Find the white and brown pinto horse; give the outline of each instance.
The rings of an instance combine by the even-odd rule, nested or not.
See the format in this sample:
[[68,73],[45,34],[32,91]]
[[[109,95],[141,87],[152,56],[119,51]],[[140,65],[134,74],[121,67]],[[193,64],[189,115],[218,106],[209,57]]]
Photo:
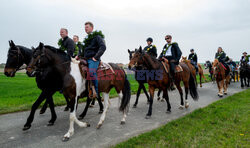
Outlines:
[[[83,92],[86,92],[88,84],[86,85],[88,81],[87,78],[88,74],[87,67],[85,70],[80,69],[79,61],[73,59],[70,61],[65,60],[68,55],[64,52],[50,46],[44,46],[41,42],[40,45],[34,50],[33,55],[34,55],[29,65],[28,71],[32,73],[32,71],[36,69],[35,67],[45,67],[48,65],[52,66],[59,73],[58,77],[62,77],[63,81],[63,94],[70,99],[70,124],[68,132],[63,136],[63,141],[67,141],[74,133],[74,123],[78,124],[81,127],[87,127],[90,125],[86,122],[79,121],[76,117],[76,113],[78,101],[79,98]],[[123,113],[123,117],[120,123],[125,123],[125,119],[127,115],[128,108],[131,95],[130,92],[130,85],[128,80],[127,80],[125,72],[115,64],[110,64],[114,71],[119,71],[123,73],[116,74],[115,72],[113,77],[109,79],[105,79],[99,80],[99,90],[102,94],[104,98],[104,110],[102,114],[99,122],[96,128],[100,128],[104,121],[109,105],[109,94],[110,90],[114,87],[119,95],[119,99],[121,100],[120,109]]]
[[227,89],[229,84],[230,78],[230,73],[229,75],[230,70],[229,67],[225,67],[222,63],[217,60],[219,59],[215,59],[213,63],[213,68],[214,76],[216,80],[219,92],[218,91],[218,96],[221,97],[223,97],[223,92],[226,96],[227,94]]

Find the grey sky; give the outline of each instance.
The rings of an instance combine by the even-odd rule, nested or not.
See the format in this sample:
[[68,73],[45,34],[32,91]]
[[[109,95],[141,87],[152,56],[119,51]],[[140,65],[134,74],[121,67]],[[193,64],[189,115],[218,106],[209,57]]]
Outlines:
[[0,63],[6,62],[8,47],[8,40],[12,39],[17,44],[22,45],[27,47],[36,46],[41,42],[49,45],[56,46],[59,38],[59,31],[61,27],[68,28],[70,38],[75,34],[79,35],[81,40],[85,37],[84,26],[84,22],[89,21],[93,22],[96,30],[102,30],[105,35],[107,50],[101,59],[106,62],[117,62],[128,63],[128,56],[127,49],[139,48],[139,45],[146,46],[146,38],[151,36],[154,40],[154,44],[158,47],[158,53],[159,55],[165,42],[164,37],[167,34],[172,34],[174,41],[178,42],[184,56],[188,56],[190,48],[194,48],[198,55],[199,62],[203,62],[206,60],[212,60],[219,45],[224,49],[228,56],[238,61],[243,51],[250,52],[249,48],[250,46],[250,0],[153,0],[93,0],[89,1],[81,0],[7,0],[1,0],[0,11]]

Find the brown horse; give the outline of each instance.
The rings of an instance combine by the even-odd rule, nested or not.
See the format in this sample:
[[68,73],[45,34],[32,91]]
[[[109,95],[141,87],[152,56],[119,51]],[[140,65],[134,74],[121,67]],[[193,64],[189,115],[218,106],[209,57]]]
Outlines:
[[[227,90],[230,79],[230,75],[229,74],[230,70],[225,67],[222,63],[217,60],[219,59],[215,59],[213,63],[214,76],[216,80],[218,88],[219,89],[218,96],[221,97],[223,96],[223,91],[226,96],[227,94]],[[224,92],[223,90],[224,88]]]
[[[190,60],[187,60],[187,57],[183,57],[182,55],[182,60],[181,61],[187,64],[190,69],[191,69],[193,74],[195,75],[196,73],[195,67],[192,65]],[[206,82],[207,80],[204,75],[203,72],[202,66],[198,63],[197,66],[198,64],[198,71],[200,79],[200,87],[202,87],[202,77]]]
[[[86,127],[90,125],[88,123],[79,121],[76,117],[76,112],[77,108],[78,100],[87,89],[87,84],[89,76],[87,68],[87,62],[85,62],[85,69],[80,69],[79,61],[77,61],[74,59],[68,60],[68,55],[64,52],[50,46],[45,46],[41,43],[33,52],[33,56],[31,61],[27,69],[28,73],[33,73],[38,68],[43,69],[50,66],[57,72],[58,76],[62,78],[63,82],[62,81],[63,87],[63,95],[70,99],[70,124],[68,132],[63,136],[63,141],[67,141],[74,133],[74,123],[77,123],[81,127]],[[96,128],[100,128],[103,123],[105,119],[106,113],[109,106],[109,93],[113,86],[119,95],[120,106],[119,110],[123,112],[123,117],[120,124],[124,124],[128,109],[131,95],[130,94],[130,84],[123,69],[119,68],[117,65],[110,63],[110,65],[115,72],[112,76],[104,77],[100,77],[102,78],[99,82],[99,92],[103,92],[104,102],[104,110],[102,114],[99,122]],[[99,97],[98,101],[102,104]],[[90,101],[86,104],[89,105]]]
[[[146,116],[146,119],[150,118],[152,114],[152,108],[154,93],[155,89],[158,88],[163,91],[163,98],[166,100],[167,104],[167,112],[171,112],[171,106],[169,101],[168,90],[170,86],[169,65],[167,64],[164,66],[161,61],[158,60],[143,51],[141,47],[140,46],[139,50],[136,50],[133,56],[130,61],[129,66],[130,69],[136,67],[137,65],[141,65],[145,66],[148,70],[148,79],[150,98],[149,103],[149,107],[148,112]],[[184,72],[179,72],[175,73],[175,84],[180,94],[181,98],[181,108],[183,108],[184,106],[182,89],[180,85],[181,79],[184,83],[186,96],[185,106],[186,108],[189,106],[187,100],[188,88],[190,91],[190,93],[193,99],[198,99],[198,94],[196,88],[195,81],[188,67],[183,63],[181,63],[182,68]]]

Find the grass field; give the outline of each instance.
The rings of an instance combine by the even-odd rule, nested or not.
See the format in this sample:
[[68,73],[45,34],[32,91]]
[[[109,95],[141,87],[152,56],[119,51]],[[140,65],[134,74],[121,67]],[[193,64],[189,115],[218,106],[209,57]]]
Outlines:
[[114,147],[118,148],[122,148],[133,147],[139,148],[150,147],[171,147],[175,148],[180,147],[208,147],[250,147],[250,89],[245,90],[245,91],[235,94],[234,95],[218,101],[204,108],[196,110],[188,115],[181,118],[173,121],[159,128],[147,133],[142,134],[136,137],[132,138],[125,142],[119,144]]
[[[21,73],[17,73],[15,77],[11,78],[7,77],[1,73],[0,74],[0,114],[27,110],[31,110],[30,109],[32,105],[38,97],[41,92],[40,89],[38,89],[36,85],[35,78],[31,78],[26,75],[27,74]],[[53,97],[56,106],[61,105],[65,105],[66,103],[64,98],[61,94],[57,92]],[[134,75],[128,75],[128,77],[129,81],[130,81],[132,94],[134,94],[137,92],[138,84],[134,79]],[[112,97],[116,97],[117,95],[114,89],[112,89],[110,95]],[[208,75],[205,75],[208,80],[209,80]],[[82,103],[85,99],[80,99]],[[146,87],[148,88],[147,84]]]

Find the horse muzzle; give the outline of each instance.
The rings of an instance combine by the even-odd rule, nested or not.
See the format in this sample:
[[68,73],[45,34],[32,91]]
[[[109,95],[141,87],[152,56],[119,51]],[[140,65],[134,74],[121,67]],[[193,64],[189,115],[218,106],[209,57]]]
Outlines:
[[11,68],[5,68],[4,70],[4,74],[8,77],[14,77],[16,72],[15,69],[11,69],[13,68],[9,69]]
[[30,77],[35,77],[36,73],[36,71],[30,67],[27,67],[26,71],[27,69],[26,74]]

